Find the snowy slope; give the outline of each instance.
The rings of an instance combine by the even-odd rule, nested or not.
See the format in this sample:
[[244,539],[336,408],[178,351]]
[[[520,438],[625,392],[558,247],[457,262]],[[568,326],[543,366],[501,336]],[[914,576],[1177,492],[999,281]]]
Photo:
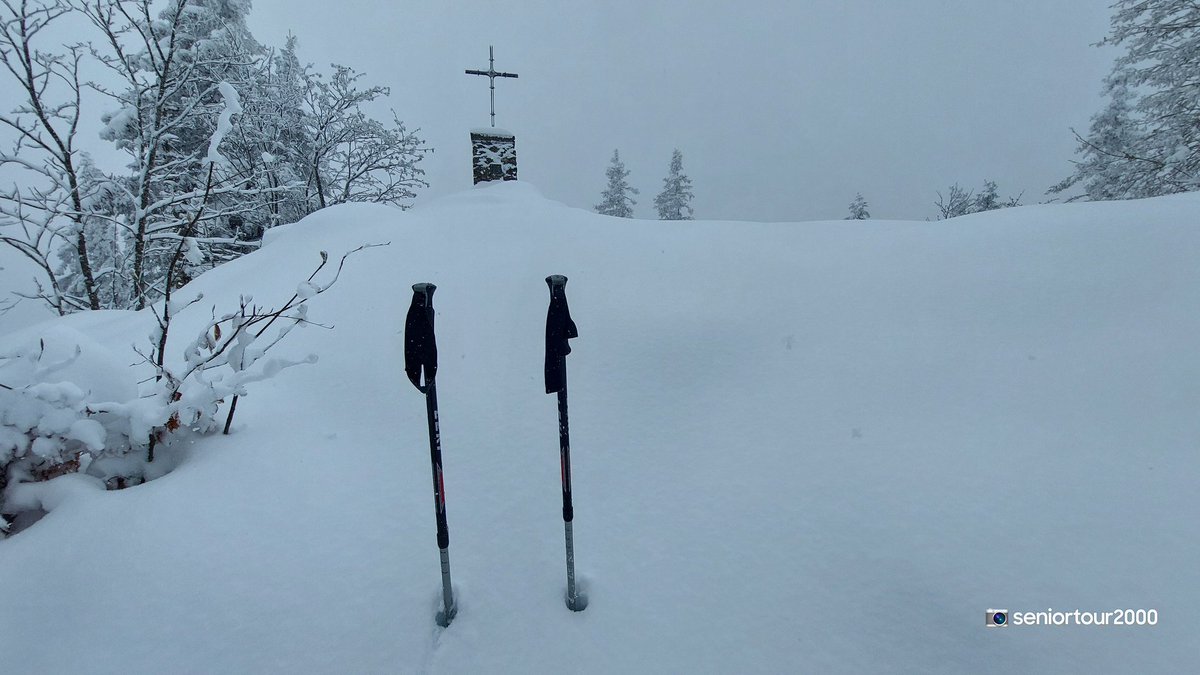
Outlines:
[[[508,183],[472,190],[405,213],[369,205],[332,208],[276,232],[263,249],[192,282],[207,297],[172,330],[191,336],[216,302],[225,310],[245,291],[264,303],[283,298],[312,269],[322,248],[335,255],[365,242],[392,242],[350,258],[341,283],[312,301],[311,317],[336,327],[292,332],[280,355],[322,359],[250,388],[231,436],[201,439],[174,473],[135,489],[101,493],[80,476],[58,479],[50,516],[0,545],[0,657],[10,673],[779,672],[1196,672],[1199,668],[1200,556],[1200,349],[1200,194],[1133,202],[1025,207],[935,223],[864,221],[792,224],[636,221],[605,218],[545,200],[528,184]],[[402,374],[402,331],[412,282],[437,283],[439,386],[453,572],[461,603],[457,619],[443,632],[433,622],[439,591],[424,403]],[[592,602],[580,615],[565,610],[555,398],[542,392],[542,343],[550,273],[568,275],[567,293],[580,333],[569,360],[577,561]],[[987,608],[1036,611],[1156,608],[1157,627],[983,627]],[[116,313],[65,320],[116,352],[148,332],[144,315]]]

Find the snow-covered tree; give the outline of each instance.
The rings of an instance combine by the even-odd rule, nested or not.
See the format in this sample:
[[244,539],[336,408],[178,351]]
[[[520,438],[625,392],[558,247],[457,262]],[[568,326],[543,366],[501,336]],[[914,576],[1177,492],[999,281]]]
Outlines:
[[861,193],[857,193],[854,199],[849,206],[849,215],[844,219],[851,220],[859,220],[870,219],[869,207],[867,202]]
[[938,210],[938,219],[947,219],[969,214],[1009,207],[1020,206],[1021,194],[1003,199],[999,196],[998,187],[995,181],[986,180],[980,192],[976,193],[962,187],[956,183],[950,187],[945,197],[938,191],[938,198],[935,204]]
[[976,194],[972,206],[971,212],[979,212],[998,209],[1002,206],[998,192],[998,187],[995,181],[987,180],[980,192]]
[[[216,176],[217,184],[240,184],[246,189],[217,193],[206,206],[206,216],[198,223],[191,259],[201,261],[189,264],[181,283],[225,261],[241,256],[253,248],[239,241],[243,230],[262,230],[269,220],[267,204],[273,201],[275,191],[280,189],[267,178],[268,167],[257,144],[238,143],[269,123],[272,113],[259,103],[264,94],[259,82],[270,63],[269,51],[256,40],[247,27],[246,18],[251,8],[249,0],[187,0],[189,10],[184,14],[181,34],[186,37],[184,48],[204,57],[196,59],[195,72],[177,96],[179,106],[198,99],[209,106],[210,113],[188,117],[189,127],[175,129],[177,151],[208,159],[210,142],[220,118],[212,112],[229,103],[221,85],[231,87],[237,98],[236,116],[222,138],[218,156],[223,164]],[[202,160],[196,179],[203,179],[205,165]]]
[[938,208],[939,219],[948,219],[971,213],[973,204],[973,193],[956,183],[950,187],[946,196],[938,192],[938,198],[934,205]]
[[629,185],[627,178],[630,173],[625,167],[624,163],[620,160],[618,150],[614,149],[610,164],[606,171],[608,181],[607,186],[602,195],[602,202],[594,207],[596,212],[605,215],[626,218],[633,218],[633,206],[637,203],[631,195],[640,194],[637,189]]
[[[118,223],[127,221],[132,212],[127,181],[109,176],[96,167],[88,154],[82,152],[77,163],[79,183],[86,197],[83,203],[86,207],[81,219],[84,234],[88,244],[88,253],[94,273],[94,283],[101,309],[128,308],[131,302],[129,235]],[[79,272],[78,251],[75,246],[63,246],[58,251],[60,285],[68,296],[80,296],[86,291],[86,281]]]
[[1076,136],[1079,146],[1075,152],[1082,157],[1075,163],[1075,170],[1072,175],[1049,189],[1050,194],[1066,192],[1078,184],[1083,190],[1082,194],[1071,196],[1068,201],[1080,199],[1103,200],[1146,197],[1155,195],[1157,181],[1136,180],[1136,175],[1148,176],[1141,168],[1147,164],[1129,153],[1143,144],[1141,127],[1135,122],[1133,109],[1134,97],[1128,86],[1122,81],[1109,81],[1107,85],[1108,102],[1102,111],[1093,116],[1087,137]]
[[256,233],[279,224],[294,222],[310,212],[306,202],[304,169],[312,152],[312,141],[304,108],[307,83],[307,70],[297,57],[297,38],[290,34],[284,47],[264,60],[251,86],[243,97],[244,118],[229,139],[233,147],[227,154],[233,162],[251,170],[254,165],[260,164],[271,191],[264,194],[262,205],[254,209],[255,218],[244,219],[245,236],[254,238]]
[[[89,213],[87,186],[81,184],[76,141],[81,115],[81,96],[84,85],[80,78],[80,64],[86,51],[79,45],[47,50],[39,35],[72,9],[62,0],[39,2],[3,0],[0,15],[0,64],[18,87],[13,109],[0,115],[0,127],[7,128],[16,138],[10,151],[0,150],[0,168],[17,168],[23,180],[0,190],[0,243],[12,247],[34,263],[46,278],[38,280],[39,296],[61,314],[80,309],[101,308],[84,225]],[[56,258],[59,250],[66,245],[74,249],[73,268],[63,269]],[[63,274],[73,275],[75,281],[67,289]]]
[[391,126],[366,115],[362,110],[363,105],[389,95],[390,89],[378,86],[360,89],[357,83],[363,76],[351,68],[335,64],[329,79],[310,72],[305,81],[305,103],[310,144],[303,172],[306,179],[307,201],[311,210],[345,202],[365,202],[388,203],[406,209],[417,188],[427,186],[418,164],[428,150],[415,131],[409,131],[394,113]]
[[[187,255],[171,277],[177,284],[257,246],[266,227],[294,221],[323,206],[353,201],[387,202],[404,208],[424,181],[418,163],[429,148],[393,114],[390,123],[368,116],[362,106],[389,95],[386,87],[359,88],[360,74],[338,65],[327,79],[300,63],[293,36],[277,54],[258,43],[245,24],[251,0],[0,0],[0,61],[23,95],[9,115],[0,114],[0,125],[16,133],[11,152],[0,151],[0,168],[21,170],[27,177],[0,191],[0,243],[14,247],[42,271],[37,295],[59,312],[112,307],[141,309],[164,296],[168,265],[187,227]],[[128,155],[128,174],[107,176],[87,161],[76,146],[84,89],[92,89],[109,100],[100,136]],[[96,30],[91,43],[46,50],[40,42],[47,26],[72,13]],[[100,82],[80,80],[81,62],[92,58],[107,74]]]
[[1078,184],[1088,199],[1132,198],[1194,190],[1200,186],[1200,105],[1195,83],[1200,80],[1200,4],[1187,0],[1119,0],[1113,5],[1110,32],[1098,45],[1124,46],[1125,52],[1117,58],[1104,86],[1109,100],[1106,108],[1093,117],[1087,137],[1075,133],[1081,160],[1076,162],[1075,172],[1050,190],[1061,193]]
[[654,201],[660,220],[690,220],[693,216],[691,201],[694,197],[691,187],[691,179],[682,171],[682,154],[679,150],[674,149],[670,163],[668,176],[663,180],[664,186],[661,192],[656,196]]
[[[258,175],[244,175],[221,153],[220,144],[229,129],[218,138],[212,134],[222,122],[228,127],[242,110],[237,90],[228,82],[211,82],[210,75],[228,68],[232,52],[219,46],[230,33],[228,20],[211,15],[218,11],[234,11],[244,3],[171,1],[155,16],[152,0],[90,0],[80,8],[104,38],[91,52],[121,85],[95,88],[109,97],[118,109],[104,116],[105,127],[101,135],[129,155],[131,175],[129,193],[134,211],[123,224],[132,241],[131,274],[133,308],[140,309],[163,295],[167,264],[183,229],[193,215],[199,213],[198,234],[206,234],[210,226],[249,208],[250,199],[268,189]],[[227,237],[197,237],[204,245],[224,243]]]

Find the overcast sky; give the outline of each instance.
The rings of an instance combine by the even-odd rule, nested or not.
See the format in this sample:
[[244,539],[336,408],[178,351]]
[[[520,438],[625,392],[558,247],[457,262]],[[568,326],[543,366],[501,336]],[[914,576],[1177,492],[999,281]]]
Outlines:
[[[1070,172],[1074,146],[1070,127],[1084,129],[1102,102],[1098,91],[1117,51],[1090,46],[1107,33],[1109,12],[1106,0],[823,0],[730,3],[638,0],[524,1],[255,0],[248,24],[261,43],[280,46],[289,32],[297,34],[301,59],[323,67],[337,61],[367,73],[366,82],[392,87],[392,98],[374,112],[385,118],[389,105],[436,150],[423,162],[430,185],[418,202],[471,187],[469,129],[488,125],[487,78],[465,75],[464,69],[487,69],[487,45],[495,45],[497,70],[517,72],[520,79],[497,79],[497,125],[516,133],[520,178],[539,187],[548,198],[591,209],[605,186],[604,172],[614,147],[619,149],[641,194],[635,209],[639,217],[655,217],[653,203],[675,146],[683,152],[685,170],[693,179],[697,218],[778,221],[842,218],[855,192],[862,191],[875,218],[925,218],[933,215],[936,193],[956,181],[975,189],[988,178],[998,181],[1003,196],[1024,191],[1024,204],[1045,200],[1045,190]],[[110,147],[95,138],[98,118],[84,127],[101,160]]]
[[874,217],[921,218],[933,215],[936,193],[957,180],[972,188],[991,177],[1005,194],[1024,191],[1026,204],[1046,199],[1046,188],[1069,173],[1074,146],[1069,127],[1085,128],[1102,101],[1098,92],[1116,51],[1089,46],[1107,34],[1109,10],[1104,0],[815,0],[780,2],[649,2],[645,0],[384,2],[380,0],[255,0],[249,25],[263,43],[280,44],[289,30],[300,38],[301,59],[319,64],[335,61],[366,71],[373,82],[393,87],[392,105],[409,125],[419,127],[436,152],[427,159],[428,198],[470,187],[469,129],[488,124],[487,78],[463,74],[466,68],[487,68],[487,46],[495,45],[497,70],[517,72],[520,79],[497,79],[497,125],[516,133],[520,178],[536,184],[547,197],[586,209],[598,202],[610,153],[618,147],[641,193],[636,214],[653,217],[653,197],[662,185],[672,148],[679,147],[694,185],[697,218],[779,221],[843,217],[856,190],[865,194]]

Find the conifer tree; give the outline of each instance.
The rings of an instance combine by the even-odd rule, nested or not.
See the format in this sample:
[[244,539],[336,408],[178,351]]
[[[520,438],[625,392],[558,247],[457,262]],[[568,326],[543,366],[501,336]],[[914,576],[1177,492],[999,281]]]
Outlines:
[[676,148],[672,156],[668,175],[664,180],[664,186],[662,190],[655,198],[655,204],[660,220],[691,220],[693,216],[693,210],[690,203],[694,196],[691,187],[691,180],[682,170],[682,153]]
[[1088,199],[1138,198],[1200,189],[1200,129],[1195,122],[1200,116],[1200,99],[1195,94],[1195,84],[1200,77],[1200,6],[1189,0],[1118,0],[1113,6],[1110,34],[1097,45],[1123,46],[1126,52],[1117,58],[1104,86],[1110,102],[1094,116],[1087,136],[1075,134],[1079,144],[1076,152],[1082,156],[1071,176],[1051,188],[1050,192],[1063,192],[1077,184],[1083,188]]
[[631,195],[640,193],[637,189],[629,185],[626,179],[630,173],[625,167],[624,163],[620,160],[618,150],[614,149],[610,165],[606,171],[608,184],[602,195],[602,202],[594,207],[596,212],[605,215],[626,218],[633,218],[633,206],[637,203]]
[[848,220],[859,220],[870,219],[869,207],[867,202],[861,193],[856,193],[856,196],[849,206],[849,215],[845,218]]

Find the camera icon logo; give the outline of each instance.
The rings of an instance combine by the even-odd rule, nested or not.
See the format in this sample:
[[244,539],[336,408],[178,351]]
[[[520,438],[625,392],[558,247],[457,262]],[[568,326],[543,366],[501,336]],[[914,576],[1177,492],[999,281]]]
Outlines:
[[985,626],[989,628],[1006,627],[1009,625],[1008,609],[987,609],[985,616]]

